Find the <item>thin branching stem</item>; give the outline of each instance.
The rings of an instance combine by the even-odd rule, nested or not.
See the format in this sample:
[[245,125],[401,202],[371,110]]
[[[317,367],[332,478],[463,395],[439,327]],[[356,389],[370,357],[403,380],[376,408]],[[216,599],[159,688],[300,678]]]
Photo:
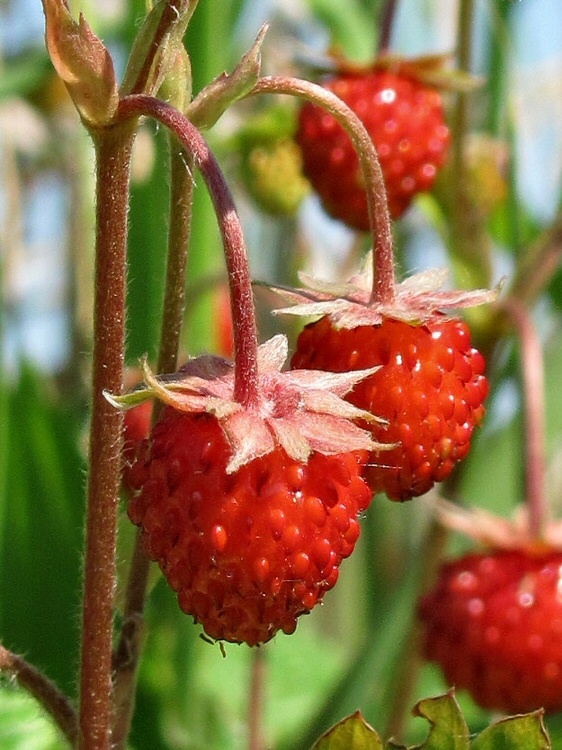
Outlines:
[[54,721],[70,744],[74,748],[78,734],[78,721],[76,711],[67,697],[61,693],[54,683],[41,672],[29,663],[22,657],[11,652],[0,645],[0,672],[15,678],[20,686],[33,696]]
[[544,528],[547,506],[545,492],[545,444],[544,369],[541,343],[529,310],[520,301],[509,297],[502,305],[517,330],[520,343],[520,352],[524,415],[525,487],[526,493],[525,500],[528,510],[530,538],[540,539]]
[[261,77],[250,93],[254,95],[261,94],[281,94],[295,96],[316,104],[334,117],[350,137],[358,156],[367,197],[368,210],[374,248],[373,259],[374,264],[372,302],[391,307],[395,300],[395,282],[392,231],[386,191],[383,175],[375,146],[363,124],[354,112],[336,95],[319,85],[305,80],[282,76]]
[[220,168],[202,135],[183,114],[165,102],[149,96],[135,95],[126,97],[120,103],[118,115],[121,119],[142,115],[153,117],[170,130],[192,156],[195,164],[203,176],[216,212],[223,243],[230,287],[235,355],[234,399],[247,408],[253,408],[258,404],[257,332],[252,290],[245,243],[239,218],[230,191]]

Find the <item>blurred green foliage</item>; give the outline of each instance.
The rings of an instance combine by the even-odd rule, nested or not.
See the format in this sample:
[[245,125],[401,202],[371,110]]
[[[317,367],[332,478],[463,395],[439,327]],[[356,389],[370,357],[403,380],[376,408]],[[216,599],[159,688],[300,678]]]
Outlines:
[[[89,353],[85,349],[90,332],[74,309],[68,311],[69,319],[82,328],[69,336],[74,344],[64,368],[46,373],[31,361],[0,373],[0,641],[45,671],[71,697],[76,694],[84,502]],[[304,750],[331,725],[357,709],[382,733],[401,687],[396,684],[414,610],[430,521],[427,506],[420,500],[402,507],[378,498],[368,510],[357,552],[343,567],[341,580],[323,606],[302,621],[293,637],[279,636],[261,650],[266,676],[264,702],[266,735],[272,747]],[[181,613],[171,592],[157,576],[147,610],[146,646],[142,662],[131,745],[135,750],[180,749],[239,750],[247,745],[248,688],[255,652],[227,644],[225,651],[202,640],[198,629]],[[490,135],[505,140],[509,155],[505,191],[484,222],[494,268],[514,275],[530,247],[550,230],[554,220],[535,216],[521,194],[515,147],[519,125],[510,92],[511,25],[516,4],[501,0],[484,25],[486,91],[475,94],[474,121]],[[163,287],[168,204],[167,145],[165,134],[149,124],[143,179],[133,179],[130,218],[127,362],[133,366],[144,353],[156,357]],[[511,340],[504,340],[489,362],[493,391],[487,420],[451,487],[466,502],[506,515],[525,499],[522,466],[522,430],[517,358]],[[188,317],[182,348],[192,353],[218,348],[213,291],[224,270],[216,222],[201,180],[196,178],[193,233],[190,251]],[[298,46],[290,31],[296,25],[303,40],[321,28],[332,43],[356,59],[367,59],[374,50],[382,0],[301,0],[291,26],[281,4],[272,4],[272,25],[279,24],[286,44]],[[185,40],[194,72],[194,92],[224,70],[231,68],[256,29],[247,30],[255,3],[244,0],[201,0]],[[1,64],[0,101],[6,111],[18,101],[27,102],[54,138],[62,117],[65,128],[80,128],[63,99],[41,96],[52,90],[52,73],[40,44]],[[562,285],[560,271],[535,300],[545,344],[548,461],[553,468],[559,461],[562,430],[562,403],[559,394],[562,359]],[[60,748],[60,740],[32,702],[6,682],[0,682],[0,746],[9,750]],[[396,230],[403,269],[420,260],[413,248],[424,231],[441,238],[446,261],[455,267],[456,253],[446,229],[451,219],[447,202],[437,193],[421,202],[416,219]],[[287,265],[284,238],[239,192],[253,263],[275,269],[298,266],[303,257],[302,242]],[[145,8],[144,0],[128,0],[122,19],[107,24],[105,38],[118,51],[128,50]],[[435,668],[423,666],[409,698],[409,704],[447,688]],[[5,244],[0,261],[4,298],[0,335],[6,340],[10,305],[8,280],[16,249]],[[235,159],[225,151],[229,124],[221,122],[208,138],[217,148],[236,190]],[[42,157],[14,154],[24,187],[45,166]],[[458,696],[471,731],[480,731],[490,719],[464,695]],[[89,214],[72,200],[92,201],[90,185],[70,199],[69,220]],[[119,543],[120,564],[124,572],[132,532],[125,517]],[[419,743],[427,733],[424,724],[406,717],[406,739]],[[562,722],[555,716],[549,722],[554,747],[562,741]],[[56,166],[62,184],[70,180],[68,162]],[[88,298],[69,295],[67,305],[88,305]],[[482,342],[488,345],[496,333],[481,325]],[[12,190],[9,173],[3,171],[2,193]],[[435,0],[432,11],[437,24],[441,6],[451,4]],[[92,237],[87,220],[78,229],[83,237]],[[75,139],[76,149],[89,149],[87,142]],[[267,67],[274,70],[278,60],[266,57]],[[3,138],[4,154],[11,148],[9,138]],[[244,103],[235,116],[244,117]]]

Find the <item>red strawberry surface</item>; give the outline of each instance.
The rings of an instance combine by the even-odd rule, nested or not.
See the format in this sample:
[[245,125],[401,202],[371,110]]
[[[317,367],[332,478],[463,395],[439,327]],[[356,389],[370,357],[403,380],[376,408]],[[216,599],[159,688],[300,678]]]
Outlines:
[[424,649],[426,658],[439,664],[449,684],[468,690],[476,703],[482,707],[512,714],[527,712],[540,708],[553,712],[562,711],[562,551],[550,549],[537,553],[520,550],[498,550],[485,554],[470,554],[442,566],[436,585],[420,602],[419,611],[424,630]]
[[374,492],[385,492],[391,499],[401,501],[423,494],[448,476],[455,464],[467,455],[473,430],[482,420],[484,413],[483,403],[488,391],[482,355],[471,346],[469,329],[462,320],[435,315],[421,326],[387,318],[379,325],[363,325],[352,328],[335,328],[328,315],[305,327],[299,336],[291,364],[295,368],[306,368],[341,372],[382,365],[379,370],[356,385],[346,397],[353,404],[387,420],[388,425],[372,422],[369,428],[377,441],[398,444],[395,448],[381,452],[373,452],[365,476]]
[[[345,73],[326,81],[324,85],[346,103],[358,116],[365,126],[377,150],[387,190],[390,214],[397,219],[407,208],[416,194],[430,189],[439,170],[445,163],[450,137],[444,118],[440,92],[411,77],[382,70],[376,70],[366,73]],[[333,117],[317,106],[307,103],[301,109],[299,127],[296,138],[303,154],[303,170],[330,215],[359,230],[369,230],[367,203],[358,157],[347,134]]]
[[137,491],[128,505],[129,518],[143,529],[144,549],[150,558],[157,561],[178,598],[181,608],[199,622],[211,638],[256,645],[270,640],[278,630],[293,633],[299,616],[310,611],[336,583],[341,561],[351,554],[359,535],[358,514],[367,508],[372,494],[360,474],[368,454],[367,450],[329,456],[313,452],[306,463],[294,460],[279,446],[269,453],[249,461],[230,474],[226,467],[232,451],[215,416],[182,412],[169,407],[153,431],[131,473]]

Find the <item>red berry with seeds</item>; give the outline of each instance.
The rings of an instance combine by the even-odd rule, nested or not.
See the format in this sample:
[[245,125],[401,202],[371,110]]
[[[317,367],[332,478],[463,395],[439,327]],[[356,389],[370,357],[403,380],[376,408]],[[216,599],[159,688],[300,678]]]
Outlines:
[[536,552],[523,549],[495,550],[488,553],[470,554],[442,566],[435,587],[420,601],[419,612],[424,630],[424,647],[426,659],[439,663],[449,684],[466,689],[480,707],[515,714],[543,708],[548,712],[562,711],[562,551],[544,547]]
[[392,500],[403,501],[422,494],[447,477],[456,463],[467,455],[474,427],[481,422],[484,412],[483,402],[488,390],[482,355],[471,346],[469,328],[460,320],[435,314],[423,324],[417,325],[385,317],[380,325],[362,325],[352,328],[337,328],[328,315],[304,328],[298,339],[291,367],[327,370],[341,372],[381,365],[379,370],[356,385],[346,398],[357,406],[387,420],[387,425],[374,421],[369,427],[376,441],[397,444],[394,449],[373,453],[365,475],[374,492],[384,491]]
[[248,462],[232,473],[226,470],[232,451],[217,419],[212,415],[182,413],[168,407],[161,421],[155,427],[133,472],[138,491],[128,504],[130,520],[142,527],[145,553],[157,561],[177,595],[181,608],[199,622],[211,638],[256,645],[270,640],[278,630],[293,633],[299,616],[310,611],[336,583],[340,564],[352,551],[359,535],[358,514],[366,509],[372,494],[360,475],[367,451],[330,455],[313,452],[305,464],[290,458],[281,446]]
[[[405,211],[416,194],[431,189],[438,170],[445,164],[450,137],[444,118],[440,93],[412,76],[376,69],[368,72],[346,72],[329,79],[324,85],[346,103],[360,118],[376,146],[385,182],[391,216],[396,219]],[[302,107],[296,139],[302,150],[304,172],[330,215],[359,230],[369,230],[367,201],[358,158],[350,139],[337,121],[320,107],[307,103]]]
[[112,399],[117,405],[135,405],[141,398],[159,398],[167,407],[141,448],[128,476],[134,489],[128,508],[130,519],[142,528],[145,554],[157,561],[178,596],[180,607],[196,619],[211,638],[256,645],[270,640],[278,630],[293,633],[299,616],[310,611],[336,583],[341,561],[351,554],[359,535],[358,515],[367,508],[373,494],[361,475],[370,451],[378,448],[369,432],[354,424],[354,420],[369,421],[372,416],[341,398],[362,378],[372,371],[335,374],[315,371],[282,371],[289,350],[285,336],[277,336],[257,348],[256,398],[245,406],[234,397],[236,370],[232,363],[218,357],[204,356],[191,360],[177,373],[156,378],[145,365],[146,390]]

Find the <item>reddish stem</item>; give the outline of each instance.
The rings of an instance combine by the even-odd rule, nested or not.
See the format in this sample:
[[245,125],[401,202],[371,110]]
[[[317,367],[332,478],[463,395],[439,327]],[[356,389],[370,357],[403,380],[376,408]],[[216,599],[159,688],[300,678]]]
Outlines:
[[258,402],[257,357],[257,332],[251,282],[243,233],[230,191],[218,164],[204,139],[199,132],[184,115],[165,102],[146,95],[133,95],[123,98],[119,105],[118,118],[123,119],[142,115],[152,117],[169,129],[193,157],[196,166],[202,174],[214,205],[223,241],[230,288],[235,356],[235,373],[234,398],[246,408],[254,408]]
[[116,578],[116,563],[115,559],[118,500],[121,468],[121,449],[123,414],[107,401],[103,392],[118,394],[122,391],[125,324],[127,219],[130,157],[134,135],[133,122],[124,125],[93,132],[97,160],[96,247],[92,405],[90,433],[88,490],[84,574],[80,700],[80,747],[84,750],[109,750],[111,719],[111,661],[113,626],[113,600]]
[[528,309],[515,299],[507,299],[503,305],[516,327],[519,336],[524,406],[526,497],[526,501],[529,511],[529,531],[532,538],[539,539],[542,533],[547,509],[544,480],[545,473],[544,418],[544,380],[542,347]]
[[351,139],[359,160],[367,197],[369,217],[374,247],[373,260],[374,264],[372,302],[391,307],[395,301],[395,286],[394,261],[391,224],[385,184],[376,149],[364,125],[354,112],[336,95],[319,85],[305,80],[281,76],[260,78],[249,94],[282,94],[295,96],[306,100],[321,107],[336,119]]
[[387,54],[390,46],[392,29],[396,13],[397,4],[397,0],[386,0],[384,6],[380,25],[379,40],[379,47],[378,51],[379,55]]
[[[170,220],[165,289],[157,369],[157,373],[173,373],[177,368],[178,352],[185,305],[185,281],[191,224],[193,189],[193,163],[190,155],[186,153],[174,137],[170,135]],[[142,533],[138,530],[127,583],[122,629],[119,642],[114,655],[114,707],[115,719],[112,738],[114,749],[125,747],[129,731],[134,708],[134,692],[137,670],[142,644],[143,613],[145,605],[150,563],[143,550],[141,541]],[[161,415],[162,402],[155,401],[152,410],[152,424],[154,425]]]
[[24,658],[9,651],[0,644],[0,671],[15,678],[20,686],[22,687],[40,703],[44,710],[50,715],[67,739],[70,745],[74,747],[78,734],[78,724],[76,712],[67,697],[59,691],[55,684],[41,672],[27,662]]

